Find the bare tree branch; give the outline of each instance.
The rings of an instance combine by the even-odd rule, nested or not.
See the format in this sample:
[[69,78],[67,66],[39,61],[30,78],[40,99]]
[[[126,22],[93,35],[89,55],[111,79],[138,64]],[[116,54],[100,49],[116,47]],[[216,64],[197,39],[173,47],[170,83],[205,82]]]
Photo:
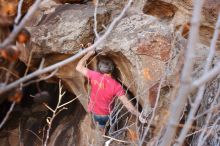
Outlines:
[[21,13],[23,1],[25,0],[20,0],[18,6],[17,11],[17,15],[14,22],[16,26],[18,24],[20,19],[22,15]]
[[47,122],[48,128],[46,132],[45,139],[43,143],[43,146],[46,146],[47,145],[50,133],[51,127],[55,117],[62,111],[68,108],[63,107],[68,104],[69,104],[79,97],[80,96],[78,96],[72,100],[61,105],[61,102],[63,97],[65,93],[66,92],[62,92],[62,90],[61,79],[59,82],[59,95],[57,104],[54,110],[46,104],[44,104],[51,112],[52,110],[52,115],[51,117],[47,117]]
[[4,67],[0,67],[0,69],[4,70],[12,75],[17,78],[19,78],[19,76],[17,74],[10,70]]
[[202,7],[204,0],[198,0],[194,1],[194,7],[193,14],[191,22],[191,28],[186,53],[185,62],[181,78],[181,82],[179,91],[175,101],[174,101],[170,110],[170,116],[168,122],[167,128],[164,135],[161,143],[160,146],[170,146],[173,141],[176,131],[176,126],[174,125],[178,125],[182,111],[183,111],[185,104],[187,100],[187,95],[189,94],[191,81],[191,74],[193,69],[194,55],[194,49],[196,45],[198,38],[198,34],[199,30],[201,13]]
[[192,89],[194,89],[202,85],[211,80],[215,77],[220,73],[220,62],[218,62],[216,66],[204,75],[199,78],[200,79],[195,80],[192,84]]
[[201,144],[205,142],[205,141],[211,134],[213,130],[217,127],[220,120],[220,117],[218,117],[215,121],[212,126],[209,127],[211,127],[207,133],[202,140]]
[[[207,131],[209,124],[210,121],[213,115],[213,110],[210,110],[212,111],[208,113],[210,114],[208,114],[206,120],[205,118],[205,122],[206,124],[202,127],[205,127],[201,129],[204,129],[201,133],[199,137],[198,144],[198,146],[201,146],[204,142],[206,140],[203,139],[206,131]],[[209,109],[214,109],[213,108],[216,101],[219,96],[220,92],[220,87],[219,87],[217,92],[211,105]]]
[[208,129],[212,127],[213,126],[209,126],[209,128],[208,126],[206,130],[204,128],[203,130],[203,128],[193,132],[194,133],[191,133],[185,136],[188,137],[189,137],[193,135],[204,131],[204,132],[208,132],[206,131]]
[[0,130],[2,127],[5,123],[9,117],[9,116],[11,113],[16,103],[17,102],[13,102],[10,107],[10,108],[7,113],[6,115],[0,124]]
[[103,135],[103,137],[108,138],[115,141],[123,143],[130,144],[130,142],[125,141],[114,138],[109,136]]
[[47,80],[52,77],[57,73],[58,69],[56,69],[47,76],[39,79],[33,80],[29,82],[24,84],[23,86],[22,84],[22,87],[27,86],[33,83],[42,81],[43,80]]
[[43,103],[45,107],[49,109],[50,111],[54,113],[55,111],[51,108],[45,103]]
[[[220,102],[219,105],[218,103],[215,107],[212,103],[211,107],[202,113],[196,116],[194,119],[197,119],[207,114],[209,114],[216,110],[220,107]],[[218,93],[217,92],[217,94],[218,94]],[[216,98],[217,98],[217,97],[216,96]],[[219,112],[220,112],[220,111],[219,110]]]
[[143,136],[139,142],[139,145],[142,145],[147,134],[149,130],[155,116],[155,114],[159,101],[161,88],[162,86],[163,81],[164,83],[165,76],[166,75],[164,75],[161,80],[159,84],[158,90],[157,93],[156,102],[153,109],[152,115],[149,122],[147,127],[144,131],[144,132]]
[[130,6],[133,1],[134,0],[129,0],[127,5],[126,5],[122,11],[119,16],[117,16],[109,26],[105,33],[92,45],[76,54],[71,57],[66,59],[62,61],[52,65],[44,68],[41,70],[37,70],[34,72],[28,75],[17,80],[3,88],[0,89],[0,94],[1,94],[12,89],[22,83],[29,80],[30,79],[44,73],[49,72],[55,69],[63,66],[75,60],[85,54],[89,51],[93,50],[96,47],[106,39],[113,29],[119,20],[122,19],[122,18],[127,10]]
[[26,76],[29,70],[29,69],[33,55],[33,51],[32,49],[28,58],[27,66],[25,71],[24,76]]
[[99,34],[97,32],[97,9],[99,4],[99,0],[95,0],[95,4],[94,17],[94,32],[97,39],[99,39]]
[[36,134],[36,133],[31,130],[27,129],[24,129],[27,131],[31,133],[35,136],[36,136],[39,141],[42,142],[44,141]]
[[[199,89],[199,90],[195,99],[195,101],[192,106],[186,122],[182,130],[181,131],[179,138],[177,140],[177,146],[181,146],[190,127],[194,119],[195,114],[201,102],[205,90],[206,84],[203,84]],[[220,15],[219,15],[215,30],[213,38],[211,42],[211,46],[210,47],[209,52],[206,63],[204,69],[204,76],[207,73],[210,68],[215,52],[216,44],[218,39],[220,23]]]
[[77,97],[71,100],[70,101],[63,104],[57,107],[59,108],[63,107],[68,104],[74,101],[80,97],[82,95],[78,95]]

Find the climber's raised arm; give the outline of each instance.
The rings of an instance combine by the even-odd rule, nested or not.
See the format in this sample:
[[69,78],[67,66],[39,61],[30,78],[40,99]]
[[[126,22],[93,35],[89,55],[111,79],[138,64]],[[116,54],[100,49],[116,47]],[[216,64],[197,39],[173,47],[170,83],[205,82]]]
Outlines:
[[94,53],[94,51],[89,51],[85,56],[81,58],[76,67],[76,70],[83,74],[85,77],[87,74],[88,70],[86,66],[86,62],[90,56],[92,56]]

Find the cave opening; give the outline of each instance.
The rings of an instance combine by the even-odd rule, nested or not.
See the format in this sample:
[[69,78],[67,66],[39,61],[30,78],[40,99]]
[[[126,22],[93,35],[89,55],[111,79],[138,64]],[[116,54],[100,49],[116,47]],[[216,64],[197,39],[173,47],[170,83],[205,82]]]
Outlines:
[[131,67],[129,61],[120,53],[108,52],[107,54],[103,55],[98,55],[96,61],[94,61],[95,63],[89,66],[97,71],[98,71],[97,66],[97,64],[98,60],[105,59],[103,58],[108,58],[112,60],[114,64],[114,69],[111,75],[112,75],[113,78],[122,85],[123,88],[126,92],[127,96],[134,106],[137,106],[139,111],[141,111],[142,107],[141,106],[138,102],[136,98],[136,97],[135,93],[131,91],[130,87],[123,82],[122,75],[122,73],[125,69],[127,73],[127,76],[125,78],[129,76],[130,77],[132,77],[132,74],[130,70]]
[[[95,65],[93,63],[93,69],[97,70],[96,66],[98,61],[99,60],[106,57],[111,59],[114,63],[114,67],[115,66],[113,71],[112,76],[116,81],[120,83],[126,92],[126,94],[127,98],[131,101],[134,106],[138,108],[139,111],[143,110],[141,105],[136,98],[135,92],[133,92],[130,88],[131,85],[126,84],[123,80],[129,79],[133,77],[131,72],[130,69],[131,68],[130,63],[126,57],[122,54],[118,52],[117,53],[113,52],[109,52],[104,55],[98,55],[97,58]],[[114,103],[114,106],[112,114],[110,116],[110,124],[107,128],[108,133],[110,136],[114,136],[119,135],[126,131],[127,130],[120,130],[127,124],[126,122],[129,118],[132,122],[136,120],[136,117],[132,116],[132,114],[128,112],[126,108],[124,107],[123,106],[121,102],[118,102],[117,98]]]

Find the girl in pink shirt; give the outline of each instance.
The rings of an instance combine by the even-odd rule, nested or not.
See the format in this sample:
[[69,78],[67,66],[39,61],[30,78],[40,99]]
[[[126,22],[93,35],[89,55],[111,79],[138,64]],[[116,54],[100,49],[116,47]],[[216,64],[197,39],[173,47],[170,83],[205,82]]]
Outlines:
[[104,58],[98,61],[97,67],[99,72],[90,70],[86,67],[85,66],[86,61],[90,56],[94,54],[95,53],[90,51],[80,60],[76,67],[77,72],[78,71],[88,78],[90,82],[91,86],[90,99],[88,107],[88,111],[92,113],[94,121],[97,123],[100,128],[104,128],[106,124],[106,123],[109,119],[109,115],[112,110],[112,104],[115,98],[116,97],[120,98],[119,99],[128,110],[132,113],[137,116],[141,115],[140,114],[127,98],[125,94],[125,92],[122,87],[116,80],[111,77],[111,75],[114,69],[114,64],[112,60],[108,58]]

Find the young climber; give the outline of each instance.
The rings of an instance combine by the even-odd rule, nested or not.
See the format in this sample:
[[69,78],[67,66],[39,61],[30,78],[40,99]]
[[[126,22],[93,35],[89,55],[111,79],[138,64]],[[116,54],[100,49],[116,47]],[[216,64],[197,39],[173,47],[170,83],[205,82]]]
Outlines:
[[99,60],[97,64],[98,72],[96,71],[91,70],[86,67],[86,62],[89,57],[94,54],[94,51],[90,51],[79,61],[76,67],[77,72],[78,71],[88,78],[90,82],[91,86],[90,99],[88,107],[88,111],[92,113],[92,116],[95,122],[98,124],[99,128],[104,128],[106,124],[109,119],[109,115],[112,110],[112,104],[116,96],[130,112],[138,117],[139,117],[140,121],[142,122],[142,121],[139,116],[140,114],[132,104],[127,98],[125,94],[125,92],[120,84],[114,79],[113,79],[111,75],[114,69],[114,64],[111,59],[107,58],[102,58],[104,59]]

